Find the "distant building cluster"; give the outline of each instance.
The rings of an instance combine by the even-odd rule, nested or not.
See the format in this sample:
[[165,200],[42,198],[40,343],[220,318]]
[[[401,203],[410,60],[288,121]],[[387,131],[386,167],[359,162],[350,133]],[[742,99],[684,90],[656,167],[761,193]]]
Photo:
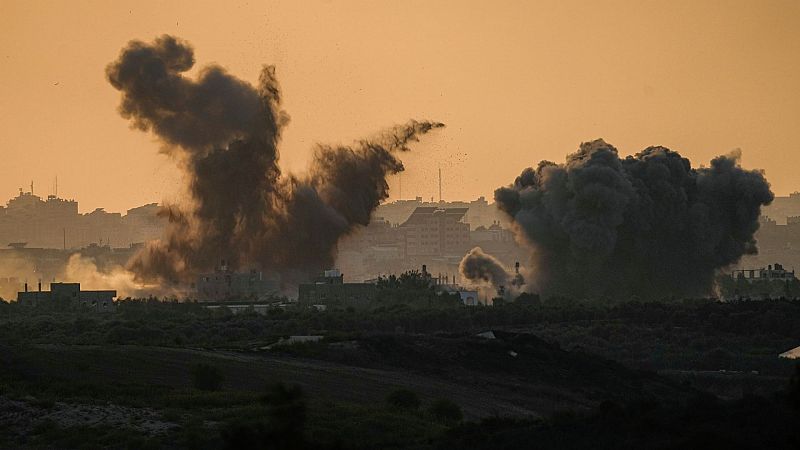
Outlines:
[[732,275],[735,280],[741,280],[753,283],[763,281],[788,281],[797,280],[794,270],[788,271],[779,263],[775,263],[774,265],[769,265],[765,268],[755,269],[738,269],[733,271]]
[[514,240],[513,234],[508,228],[508,223],[499,211],[482,197],[472,202],[424,202],[419,197],[414,200],[401,200],[381,205],[370,224],[342,241],[338,248],[337,266],[347,275],[348,281],[371,279],[386,273],[399,273],[426,265],[435,273],[457,276],[459,263],[468,250],[477,245],[509,266],[516,261],[525,260],[525,253]]
[[40,282],[36,291],[29,291],[27,283],[24,286],[24,290],[18,293],[17,300],[21,305],[34,307],[59,304],[71,308],[84,308],[100,312],[110,312],[114,311],[114,299],[117,295],[116,291],[112,290],[81,290],[80,283],[50,283],[50,291],[43,291]]
[[79,214],[77,201],[58,198],[56,195],[49,195],[44,199],[34,194],[31,187],[31,192],[24,192],[20,189],[19,195],[9,200],[5,206],[0,206],[0,247],[15,246],[54,249],[72,249],[85,247],[93,243],[121,247],[160,238],[165,226],[164,220],[157,216],[158,205],[153,203],[128,210],[125,216],[119,213],[109,213],[100,208],[85,214]]
[[[344,281],[344,275],[337,269],[323,271],[313,282],[299,284],[298,305],[306,307],[311,307],[321,310],[332,308],[362,308],[372,306],[379,296],[378,279],[365,281],[349,283]],[[449,277],[435,277],[427,271],[427,266],[422,264],[422,269],[419,275],[425,286],[429,286],[438,294],[457,294],[464,306],[477,306],[480,302],[478,292],[460,287],[455,282],[451,283]]]

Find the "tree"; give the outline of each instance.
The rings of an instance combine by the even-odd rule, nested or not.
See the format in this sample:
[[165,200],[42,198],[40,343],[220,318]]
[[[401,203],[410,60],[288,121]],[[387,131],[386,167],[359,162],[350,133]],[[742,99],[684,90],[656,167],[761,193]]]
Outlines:
[[195,388],[205,391],[219,391],[222,387],[224,377],[222,372],[219,368],[206,364],[200,363],[193,366],[191,370],[191,375]]
[[316,448],[314,444],[305,440],[306,410],[306,404],[302,389],[296,385],[287,385],[283,383],[276,383],[268,386],[260,401],[266,407],[263,415],[257,415],[241,418],[229,424],[221,430],[221,436],[225,444],[225,448],[238,450],[251,449],[266,449],[295,450]]
[[428,409],[429,414],[438,420],[452,423],[462,421],[463,415],[461,408],[455,403],[447,399],[441,398],[443,399],[438,399],[433,402]]
[[267,416],[272,433],[281,436],[287,441],[292,442],[296,439],[302,440],[306,419],[306,405],[303,390],[299,385],[288,385],[279,382],[268,386],[266,392],[261,400],[267,407]]
[[400,388],[393,391],[388,395],[386,400],[389,405],[398,409],[415,410],[419,408],[421,402],[416,393],[408,389]]

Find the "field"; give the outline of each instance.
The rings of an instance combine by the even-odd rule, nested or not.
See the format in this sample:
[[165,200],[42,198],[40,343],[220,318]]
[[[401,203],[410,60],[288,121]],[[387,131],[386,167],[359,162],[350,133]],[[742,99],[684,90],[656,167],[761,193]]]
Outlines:
[[[795,365],[776,356],[796,344],[800,327],[800,304],[789,302],[718,304],[701,300],[666,304],[625,304],[609,307],[586,304],[484,308],[383,308],[370,311],[329,311],[275,310],[266,315],[210,312],[195,305],[127,302],[114,314],[104,315],[68,310],[27,310],[16,305],[0,305],[0,447],[29,448],[293,448],[482,448],[483,439],[514,448],[518,439],[533,438],[549,443],[558,426],[581,431],[572,437],[578,449],[591,436],[616,447],[609,430],[626,428],[649,415],[658,436],[695,409],[693,402],[719,405],[694,421],[701,430],[705,421],[750,416],[792,418],[792,410],[784,400]],[[324,335],[318,342],[271,346],[286,335]],[[219,378],[219,385],[203,386],[195,374],[198,366],[206,367]],[[789,440],[780,418],[772,425],[777,447]],[[418,400],[409,406],[388,399],[402,389]],[[274,401],[274,392],[296,392]]]

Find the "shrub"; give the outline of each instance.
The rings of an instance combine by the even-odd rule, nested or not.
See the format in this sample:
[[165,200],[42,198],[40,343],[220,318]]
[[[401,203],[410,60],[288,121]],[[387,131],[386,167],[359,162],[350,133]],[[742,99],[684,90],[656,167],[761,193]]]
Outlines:
[[435,418],[444,422],[458,422],[462,420],[463,416],[461,408],[455,403],[447,399],[437,399],[432,403],[428,409],[428,412]]
[[404,388],[400,388],[391,392],[386,399],[387,403],[393,407],[400,409],[405,409],[414,410],[419,408],[421,402],[417,394],[410,390]]
[[194,387],[200,390],[207,391],[216,391],[221,390],[224,377],[221,370],[219,368],[206,364],[201,363],[193,366],[191,370],[191,375]]
[[266,414],[262,416],[250,416],[237,418],[223,427],[219,432],[226,449],[270,449],[297,450],[311,448],[311,444],[305,440],[306,406],[303,392],[300,386],[277,383],[268,386],[266,392],[260,399],[266,408]]
[[299,436],[301,437],[305,427],[307,406],[306,405],[304,392],[299,385],[288,385],[279,382],[267,386],[266,393],[262,396],[261,401],[267,406],[268,416],[273,433],[287,437],[292,439]]

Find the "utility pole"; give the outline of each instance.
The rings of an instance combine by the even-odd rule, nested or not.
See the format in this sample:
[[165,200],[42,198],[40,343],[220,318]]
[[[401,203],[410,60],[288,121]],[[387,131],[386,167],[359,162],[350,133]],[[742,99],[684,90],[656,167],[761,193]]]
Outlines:
[[443,201],[442,200],[442,183],[441,172],[441,168],[440,166],[438,170],[439,180],[439,202]]

